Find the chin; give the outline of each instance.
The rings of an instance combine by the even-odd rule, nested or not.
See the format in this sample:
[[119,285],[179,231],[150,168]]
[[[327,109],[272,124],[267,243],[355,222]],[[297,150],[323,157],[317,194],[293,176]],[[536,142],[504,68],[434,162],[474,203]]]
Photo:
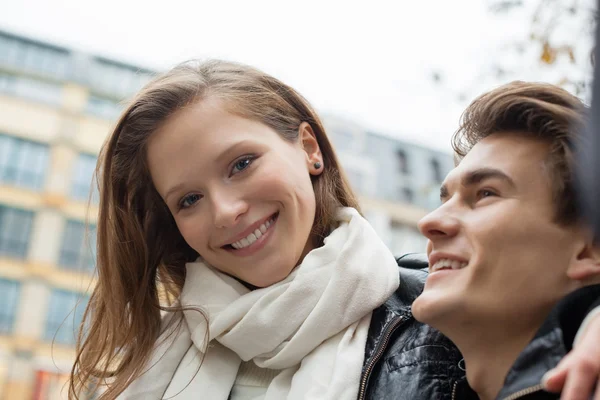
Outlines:
[[450,299],[446,298],[441,298],[435,293],[429,293],[426,291],[419,296],[413,303],[411,309],[413,315],[417,321],[436,327],[441,320],[450,317],[453,311],[450,306]]
[[427,314],[426,309],[427,311],[427,306],[426,301],[422,300],[423,296],[421,295],[412,303],[411,310],[413,315],[417,321],[425,323],[427,322],[423,319],[426,319]]

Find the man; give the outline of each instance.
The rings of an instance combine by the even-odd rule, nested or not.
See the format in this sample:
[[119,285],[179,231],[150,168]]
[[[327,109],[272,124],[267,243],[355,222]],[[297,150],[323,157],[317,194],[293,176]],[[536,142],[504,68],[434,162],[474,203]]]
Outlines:
[[420,230],[428,239],[429,274],[423,292],[413,303],[412,310],[416,319],[441,331],[455,343],[463,355],[467,381],[453,384],[453,399],[542,399],[559,397],[544,391],[540,383],[545,373],[556,365],[572,347],[575,335],[588,311],[600,304],[600,250],[593,246],[591,236],[577,216],[572,178],[573,147],[583,129],[585,109],[579,100],[562,89],[550,85],[515,82],[494,90],[476,99],[463,114],[463,122],[452,140],[459,164],[446,178],[440,193],[442,205],[420,221]]

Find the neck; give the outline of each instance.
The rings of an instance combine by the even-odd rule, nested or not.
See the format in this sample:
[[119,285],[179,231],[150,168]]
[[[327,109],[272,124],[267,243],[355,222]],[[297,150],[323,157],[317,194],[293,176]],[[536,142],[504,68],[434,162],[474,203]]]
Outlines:
[[481,400],[494,400],[502,388],[506,376],[519,355],[524,349],[533,337],[538,327],[521,328],[517,331],[507,329],[507,327],[515,328],[509,324],[495,324],[491,326],[480,327],[465,325],[460,332],[455,332],[451,335],[447,335],[457,346],[463,355],[466,368],[466,375],[470,386],[478,395]]

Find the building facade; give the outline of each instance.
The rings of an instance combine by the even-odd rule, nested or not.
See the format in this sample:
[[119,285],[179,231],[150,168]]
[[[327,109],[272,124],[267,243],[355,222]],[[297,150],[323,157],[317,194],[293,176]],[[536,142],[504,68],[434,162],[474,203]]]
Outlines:
[[439,205],[439,187],[445,176],[453,167],[453,159],[450,153],[440,152],[370,131],[346,119],[327,115],[322,119],[346,173],[354,189],[359,195],[364,214],[392,251],[399,255],[412,252],[425,250],[426,240],[417,229],[417,223],[428,211]]
[[150,71],[21,37],[5,32],[0,34],[0,399],[64,399],[64,384],[74,358],[75,329],[79,324],[93,280],[97,196],[93,192],[89,209],[91,183],[98,151],[120,109],[119,101],[137,90],[150,78]]
[[[95,254],[95,226],[97,218],[97,191],[92,189],[92,178],[99,150],[121,109],[121,102],[129,97],[152,77],[152,71],[0,31],[0,400],[25,399],[66,399],[65,383],[73,362],[76,331],[94,282]],[[366,216],[396,254],[424,250],[424,241],[416,230],[416,223],[432,205],[431,191],[437,197],[437,186],[451,165],[450,156],[369,132],[348,121],[329,117],[324,120],[351,181],[358,193]]]

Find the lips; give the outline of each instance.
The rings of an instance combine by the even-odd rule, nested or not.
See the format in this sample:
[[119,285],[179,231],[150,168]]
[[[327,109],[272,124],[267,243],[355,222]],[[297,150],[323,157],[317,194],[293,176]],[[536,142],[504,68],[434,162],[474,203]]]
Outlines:
[[451,253],[432,249],[431,253],[429,253],[429,269],[430,273],[431,273],[443,270],[459,270],[465,268],[469,262],[468,258],[460,256],[455,253]]
[[236,250],[248,247],[262,237],[267,231],[274,222],[276,216],[274,215],[265,222],[263,223],[251,233],[247,236],[235,242],[230,244]]
[[249,226],[236,236],[230,239],[223,245],[221,247],[227,250],[240,250],[250,246],[268,232],[280,214],[277,212],[266,218],[257,221]]
[[469,264],[467,262],[446,258],[440,258],[432,265],[431,265],[430,269],[431,273],[446,269],[457,270],[464,268]]

